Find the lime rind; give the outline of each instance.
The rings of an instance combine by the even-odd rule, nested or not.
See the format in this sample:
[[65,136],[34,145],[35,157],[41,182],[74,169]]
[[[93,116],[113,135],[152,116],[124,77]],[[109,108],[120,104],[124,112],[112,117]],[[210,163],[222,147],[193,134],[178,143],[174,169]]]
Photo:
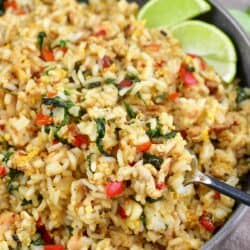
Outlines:
[[204,0],[151,0],[144,5],[139,12],[138,17],[139,20],[146,20],[146,27],[153,28],[170,27],[188,19],[193,18],[210,10],[211,10],[211,6]]
[[179,40],[183,48],[186,53],[190,53],[198,55],[204,58],[208,63],[210,65],[214,66],[214,68],[221,77],[224,82],[230,83],[234,78],[236,74],[236,70],[237,54],[234,45],[228,36],[222,31],[215,26],[201,21],[193,20],[195,21],[187,21],[182,23],[175,26],[170,29],[175,37]]

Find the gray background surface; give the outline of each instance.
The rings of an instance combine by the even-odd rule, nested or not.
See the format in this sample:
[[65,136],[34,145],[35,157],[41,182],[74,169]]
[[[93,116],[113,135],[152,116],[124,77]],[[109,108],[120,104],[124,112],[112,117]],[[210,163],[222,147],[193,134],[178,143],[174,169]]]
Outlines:
[[[249,236],[250,228],[250,209],[249,209],[247,214],[246,215],[239,224],[234,230],[234,232],[223,242],[222,242],[218,248],[218,250],[250,250],[250,234]],[[249,6],[250,6],[250,0],[218,0],[221,4],[228,8],[235,8],[244,9]]]

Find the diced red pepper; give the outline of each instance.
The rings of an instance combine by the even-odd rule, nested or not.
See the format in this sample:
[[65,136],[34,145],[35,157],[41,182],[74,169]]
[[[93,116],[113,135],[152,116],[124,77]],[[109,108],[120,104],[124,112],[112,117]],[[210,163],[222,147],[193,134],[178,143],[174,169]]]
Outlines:
[[53,145],[55,145],[59,143],[59,141],[55,139],[53,141]]
[[7,171],[5,167],[4,166],[0,166],[0,177],[4,177],[6,175]]
[[45,61],[50,62],[55,61],[54,54],[49,48],[46,47],[42,49],[41,52],[41,58]]
[[178,98],[180,94],[178,92],[174,92],[168,96],[168,99],[172,101],[174,101]]
[[47,97],[52,98],[56,96],[58,94],[55,92],[48,92],[47,95]]
[[128,217],[124,208],[120,206],[118,208],[118,212],[120,216],[122,219],[126,219]]
[[109,57],[105,55],[102,59],[102,64],[103,68],[107,68],[111,66],[112,62],[110,58],[111,57]]
[[142,153],[148,151],[152,144],[151,141],[149,141],[147,142],[137,146],[136,149],[136,150],[138,153]]
[[197,59],[199,59],[201,68],[204,70],[205,70],[207,66],[205,61],[199,56],[192,54],[187,54],[191,57]]
[[162,182],[163,183],[156,183],[156,187],[158,190],[162,190],[166,188],[167,187],[166,183]]
[[53,244],[54,242],[53,238],[52,238],[47,230],[46,231],[45,225],[42,224],[41,219],[39,219],[36,223],[36,227],[37,231],[41,236],[41,237],[43,240],[45,244]]
[[5,127],[5,125],[3,124],[0,125],[0,130],[3,130]]
[[185,87],[188,87],[193,86],[197,84],[197,82],[194,76],[193,72],[189,71],[186,66],[182,65],[179,71],[179,76]]
[[211,219],[211,217],[210,219],[207,215],[206,217],[206,214],[204,214],[200,217],[199,221],[202,226],[208,231],[210,232],[214,232],[215,231],[215,227]]
[[89,139],[88,135],[83,134],[79,134],[75,136],[73,141],[72,144],[77,147],[81,147],[83,145],[89,145],[90,140]]
[[36,117],[36,124],[40,126],[47,125],[51,125],[53,122],[53,118],[51,116],[40,113],[40,115],[39,113]]
[[65,249],[63,245],[45,245],[44,248],[44,250],[64,250]]
[[120,88],[127,88],[132,86],[133,82],[130,80],[125,80],[127,79],[123,80],[118,84],[119,89]]
[[19,8],[15,10],[15,14],[18,15],[22,15],[27,14],[25,13],[27,12],[22,9]]
[[213,196],[214,199],[216,200],[220,200],[221,198],[221,194],[219,192],[215,192]]
[[100,36],[106,36],[107,33],[105,29],[100,29],[99,31],[95,33],[95,36],[99,37]]
[[124,183],[122,182],[117,181],[113,182],[109,182],[106,186],[105,190],[106,194],[109,198],[112,198],[118,196],[123,193],[124,189]]
[[4,1],[3,3],[5,8],[11,8],[15,10],[15,8],[16,10],[18,6],[17,5],[16,1]]

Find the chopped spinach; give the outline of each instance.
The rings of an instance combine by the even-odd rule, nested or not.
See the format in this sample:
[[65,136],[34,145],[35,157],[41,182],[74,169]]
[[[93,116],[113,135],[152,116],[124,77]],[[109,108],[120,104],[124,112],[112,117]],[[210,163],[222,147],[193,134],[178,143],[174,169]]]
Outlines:
[[131,106],[127,103],[125,103],[125,105],[126,111],[129,117],[129,118],[133,119],[131,118],[136,118],[137,113],[135,112]]
[[116,82],[116,79],[112,78],[107,78],[107,80],[106,78],[104,82],[107,84],[114,84],[115,86]]
[[14,152],[9,150],[10,151],[8,151],[5,153],[3,158],[2,161],[4,164],[8,164],[7,163],[9,160],[11,156]]
[[45,32],[42,31],[38,33],[37,40],[38,46],[41,50],[43,47],[43,45],[45,37],[47,36]]
[[89,84],[88,84],[86,88],[89,89],[91,89],[96,88],[101,86],[101,82],[93,82]]
[[62,107],[68,109],[74,106],[74,103],[70,100],[65,100],[58,96],[52,98],[44,97],[42,98],[42,102],[43,104],[55,107]]
[[97,135],[96,144],[98,148],[98,149],[101,153],[105,155],[110,155],[106,152],[105,151],[103,147],[103,139],[105,135],[105,119],[103,118],[98,118],[97,120],[96,118],[97,131]]
[[98,118],[97,120],[96,118],[97,132],[99,138],[103,138],[105,135],[105,119],[103,118]]
[[44,244],[44,242],[40,234],[38,233],[34,236],[36,237],[32,240],[31,244],[37,246],[43,246]]
[[162,136],[166,139],[170,139],[173,138],[177,135],[177,132],[176,131],[172,131]]
[[134,83],[139,82],[140,81],[139,77],[135,74],[131,72],[128,72],[125,77],[126,80],[130,80]]
[[143,163],[146,164],[150,164],[154,166],[155,168],[160,169],[161,166],[163,162],[163,159],[154,155],[148,153],[144,153],[143,156]]
[[66,48],[67,46],[67,42],[69,41],[65,40],[60,40],[59,42],[59,46],[62,48]]
[[26,206],[27,205],[32,204],[32,200],[29,200],[23,199],[21,203],[22,206]]
[[250,94],[247,93],[245,88],[239,87],[237,89],[237,96],[236,100],[238,104],[239,103],[245,100],[250,99]]
[[17,182],[19,177],[24,174],[22,173],[24,172],[11,168],[9,168],[9,171],[7,176],[6,177],[7,190],[10,194],[11,193],[16,190],[18,189],[18,182]]
[[150,198],[152,197],[147,197],[146,200],[146,202],[151,203],[153,203],[159,201],[163,199],[163,197],[160,197],[156,199]]
[[159,118],[157,118],[157,123],[155,128],[153,129],[150,128],[150,123],[147,123],[146,125],[148,128],[147,132],[146,130],[147,135],[151,138],[157,138],[161,136],[161,126],[159,122]]
[[92,174],[93,173],[95,172],[91,169],[91,158],[94,153],[91,153],[87,156],[87,160],[88,168]]

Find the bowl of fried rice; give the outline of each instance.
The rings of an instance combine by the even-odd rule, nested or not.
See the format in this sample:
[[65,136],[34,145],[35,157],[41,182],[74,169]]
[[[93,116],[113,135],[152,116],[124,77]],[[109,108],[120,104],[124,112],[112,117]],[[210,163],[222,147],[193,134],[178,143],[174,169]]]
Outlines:
[[201,58],[184,53],[180,44],[167,29],[147,29],[144,22],[136,19],[141,2],[106,0],[91,0],[86,3],[80,3],[74,0],[18,0],[0,2],[2,6],[0,21],[0,243],[0,250],[17,249],[60,250],[159,249],[187,250],[192,249],[214,249],[215,245],[229,234],[245,212],[245,208],[237,204],[231,199],[206,187],[197,185],[184,186],[185,174],[191,170],[192,153],[197,155],[200,170],[236,187],[248,189],[241,180],[249,171],[250,139],[250,90],[243,87],[250,78],[247,68],[250,64],[246,51],[250,49],[249,40],[229,15],[213,1],[213,11],[203,18],[217,25],[231,36],[238,50],[239,58],[239,78],[242,84],[224,84],[214,69]]

